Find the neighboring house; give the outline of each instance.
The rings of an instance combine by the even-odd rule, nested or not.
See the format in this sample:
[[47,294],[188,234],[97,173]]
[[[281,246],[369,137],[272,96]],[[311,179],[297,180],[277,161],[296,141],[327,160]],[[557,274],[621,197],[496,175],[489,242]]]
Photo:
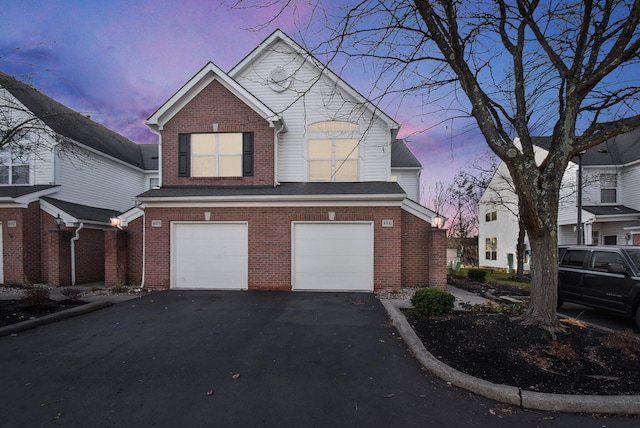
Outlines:
[[160,137],[160,186],[137,196],[140,207],[122,215],[123,228],[144,219],[144,286],[164,288],[311,290],[352,290],[367,291],[404,286],[446,286],[446,239],[444,230],[430,228],[436,214],[418,203],[421,165],[397,135],[400,126],[282,32],[277,30],[227,74],[210,62],[149,117],[146,123]]
[[[106,231],[114,231],[110,219],[133,207],[133,197],[147,189],[158,177],[157,145],[139,145],[74,111],[10,76],[0,72],[0,109],[4,126],[22,118],[37,123],[36,129],[24,135],[20,143],[24,148],[23,152],[4,150],[0,155],[0,283],[10,284],[45,283],[60,285],[105,280],[106,258],[112,250]],[[125,272],[120,272],[120,280],[136,282],[139,278],[124,278]],[[57,229],[54,219],[59,218],[61,228]]]
[[[582,207],[583,243],[589,245],[640,245],[640,150],[640,130],[615,137],[581,154],[582,176]],[[517,199],[513,191],[506,166],[502,162],[480,202],[479,252],[480,266],[506,269],[511,265],[515,270],[516,250],[518,232]],[[577,184],[580,160],[577,156],[569,165],[563,177],[558,216],[558,245],[577,244],[578,221]],[[535,138],[541,157],[546,153],[544,149],[550,144],[550,137]],[[524,270],[528,270],[529,245],[525,238],[526,249]]]

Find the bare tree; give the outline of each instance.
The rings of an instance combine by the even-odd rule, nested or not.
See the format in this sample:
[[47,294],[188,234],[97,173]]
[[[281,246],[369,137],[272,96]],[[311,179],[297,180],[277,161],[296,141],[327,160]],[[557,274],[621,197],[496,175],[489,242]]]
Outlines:
[[49,111],[38,111],[37,114],[12,94],[18,91],[32,98],[32,92],[26,84],[0,71],[0,151],[3,155],[0,159],[0,164],[6,161],[9,156],[16,162],[27,162],[30,157],[37,156],[56,147],[59,154],[79,156],[69,140],[54,130],[47,122],[59,121],[73,113],[56,109]]
[[[640,44],[640,0],[567,1],[513,0],[480,0],[476,2],[445,0],[386,1],[364,0],[353,6],[346,6],[339,20],[328,24],[335,30],[326,47],[372,62],[384,96],[413,94],[443,96],[441,90],[447,89],[461,101],[453,107],[448,106],[451,115],[467,115],[473,118],[490,148],[507,165],[519,202],[519,211],[531,244],[531,302],[522,321],[528,324],[539,324],[551,330],[559,328],[555,312],[557,297],[557,218],[561,180],[570,159],[580,152],[640,126],[638,111],[640,83],[630,67],[638,65]],[[534,153],[534,136],[549,133],[552,140],[547,156],[538,163]]]
[[[571,158],[587,149],[640,126],[639,103],[640,84],[635,67],[640,61],[640,0],[480,0],[473,2],[458,0],[364,0],[342,6],[340,13],[322,8],[319,0],[309,7],[314,11],[308,26],[300,32],[309,35],[314,24],[331,30],[324,43],[309,50],[335,64],[361,61],[375,81],[371,100],[375,102],[395,96],[405,99],[413,94],[424,100],[426,106],[438,104],[447,116],[473,118],[489,147],[507,165],[519,202],[519,211],[531,244],[531,302],[522,320],[525,324],[537,324],[552,330],[560,328],[555,313],[557,298],[557,216],[562,175]],[[546,134],[552,139],[547,156],[537,162],[534,152],[534,136]],[[288,6],[297,11],[298,1],[265,0],[262,4],[281,3],[280,12]]]

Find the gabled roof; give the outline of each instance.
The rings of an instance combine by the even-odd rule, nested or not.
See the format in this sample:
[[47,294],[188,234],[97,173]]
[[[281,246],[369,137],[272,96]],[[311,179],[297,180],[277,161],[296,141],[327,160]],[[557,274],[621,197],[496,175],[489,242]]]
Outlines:
[[7,198],[15,198],[52,189],[57,188],[61,186],[55,185],[38,185],[36,186],[0,186],[0,199]]
[[[636,130],[614,137],[598,145],[587,150],[582,156],[582,166],[618,166],[628,164],[640,160],[640,128]],[[551,142],[551,137],[535,137],[533,140],[534,144],[545,149],[549,149]],[[574,157],[573,161],[578,163],[578,157]]]
[[143,168],[144,164],[139,146],[123,136],[113,131],[43,94],[34,88],[0,71],[0,85],[9,92],[35,115],[39,118],[56,133],[64,137],[68,138],[89,148],[105,154],[139,168]]
[[60,185],[38,185],[34,186],[0,186],[0,203],[18,204],[25,207],[30,203],[35,201],[44,196],[52,194],[56,192],[60,189]]
[[422,168],[422,165],[419,161],[411,151],[406,144],[404,140],[400,139],[396,139],[392,145],[391,150],[391,168]]
[[40,199],[46,203],[41,204],[42,208],[55,217],[59,213],[66,224],[70,226],[81,222],[97,224],[110,225],[110,219],[120,214],[120,211],[93,207],[80,204],[63,201],[49,197],[43,197]]
[[248,67],[251,67],[254,62],[263,54],[280,41],[287,44],[302,57],[310,62],[328,78],[337,85],[340,89],[349,94],[371,110],[375,116],[386,122],[391,129],[399,129],[400,125],[393,119],[381,110],[336,74],[320,61],[281,30],[277,29],[234,67],[229,71],[229,75],[235,77]]
[[213,63],[209,61],[198,73],[187,82],[149,117],[145,123],[154,130],[162,130],[163,126],[167,122],[196,96],[200,92],[213,81],[216,80],[251,108],[259,115],[273,124],[282,122],[282,119],[263,103]]

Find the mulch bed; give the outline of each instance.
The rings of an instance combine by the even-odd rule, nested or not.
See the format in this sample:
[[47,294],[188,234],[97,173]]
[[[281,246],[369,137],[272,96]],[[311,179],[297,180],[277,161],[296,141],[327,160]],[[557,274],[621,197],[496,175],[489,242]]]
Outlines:
[[440,318],[423,317],[412,310],[404,310],[407,319],[430,353],[448,365],[460,371],[494,383],[515,386],[533,391],[564,394],[597,394],[601,395],[640,394],[640,340],[633,332],[619,333],[613,336],[594,329],[565,324],[566,332],[558,333],[555,341],[547,331],[537,327],[525,326],[511,320],[512,315],[459,312],[454,312],[451,316]]
[[22,300],[0,300],[0,327],[6,326],[27,320],[36,318],[60,311],[68,309],[85,304],[86,302],[75,300],[66,299],[61,301],[49,300],[42,302],[42,304],[34,305],[25,304]]

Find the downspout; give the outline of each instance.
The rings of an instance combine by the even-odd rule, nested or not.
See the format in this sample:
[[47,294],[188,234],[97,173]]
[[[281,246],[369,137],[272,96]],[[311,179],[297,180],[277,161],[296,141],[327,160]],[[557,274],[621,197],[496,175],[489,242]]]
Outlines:
[[142,267],[141,280],[140,289],[143,289],[145,284],[145,280],[146,260],[146,220],[145,216],[146,214],[144,210],[143,211],[143,223],[142,227],[143,229],[142,233],[143,231],[142,263]]
[[279,159],[278,153],[279,153],[280,134],[285,132],[286,128],[283,121],[280,120],[275,123],[274,138],[274,187],[278,187],[280,185],[279,180],[279,171],[278,167]]
[[79,234],[80,230],[84,227],[84,223],[80,223],[79,227],[75,230],[75,236],[71,238],[70,242],[71,248],[71,285],[76,285],[76,275],[75,252],[75,243],[79,238]]

